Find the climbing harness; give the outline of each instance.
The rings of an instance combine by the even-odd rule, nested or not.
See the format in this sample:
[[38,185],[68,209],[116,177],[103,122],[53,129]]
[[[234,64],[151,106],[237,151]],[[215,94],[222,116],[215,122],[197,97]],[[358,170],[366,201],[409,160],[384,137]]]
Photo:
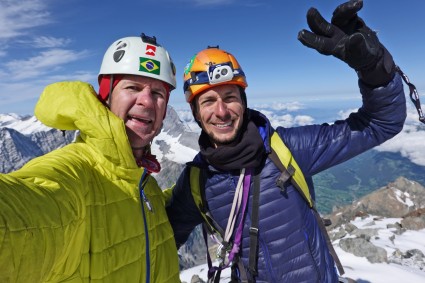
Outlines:
[[[257,259],[259,226],[259,202],[260,180],[259,173],[255,174],[248,169],[242,169],[236,189],[231,211],[227,226],[226,231],[222,231],[220,227],[214,220],[209,212],[205,201],[204,190],[199,189],[204,187],[204,179],[201,168],[195,167],[191,167],[190,174],[190,185],[192,194],[196,204],[204,220],[203,227],[203,233],[206,246],[208,247],[207,234],[209,234],[220,244],[216,254],[220,262],[219,266],[213,266],[210,254],[207,251],[208,273],[208,283],[217,283],[220,279],[221,271],[231,265],[233,281],[237,278],[242,282],[250,283],[255,282],[253,278],[257,275]],[[281,173],[275,182],[283,192],[286,188],[286,183],[289,182],[294,186],[305,200],[314,213],[320,228],[326,240],[330,252],[334,259],[340,275],[345,273],[330,240],[323,220],[317,211],[304,176],[301,170],[292,155],[290,151],[283,142],[277,132],[274,132],[271,138],[271,145],[272,151],[268,156],[279,169]],[[249,273],[248,275],[238,255],[242,232],[247,199],[249,192],[250,180],[253,174],[252,212],[251,217],[251,226],[249,230],[250,242],[249,264],[248,269]],[[241,215],[239,216],[240,222],[234,238],[234,242],[231,244],[230,237],[233,233],[238,210]],[[244,184],[242,191],[241,186],[242,179]],[[219,238],[224,240],[220,242]]]

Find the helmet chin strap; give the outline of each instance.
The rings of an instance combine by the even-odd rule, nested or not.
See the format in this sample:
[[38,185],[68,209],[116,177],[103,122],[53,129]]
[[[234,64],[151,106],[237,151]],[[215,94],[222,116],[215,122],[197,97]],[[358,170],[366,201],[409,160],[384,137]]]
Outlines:
[[110,81],[109,92],[107,101],[105,102],[108,108],[111,109],[112,94],[113,82],[114,78],[113,74],[111,74]]

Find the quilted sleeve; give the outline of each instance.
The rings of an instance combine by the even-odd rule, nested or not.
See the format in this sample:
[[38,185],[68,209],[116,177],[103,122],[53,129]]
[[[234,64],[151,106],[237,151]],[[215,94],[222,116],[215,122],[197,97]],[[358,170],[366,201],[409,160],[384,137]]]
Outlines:
[[64,154],[60,149],[49,154],[31,161],[21,169],[12,173],[0,175],[0,282],[26,282],[59,281],[65,278],[56,278],[51,270],[59,269],[69,276],[76,271],[81,259],[83,240],[86,234],[85,230],[86,212],[85,199],[87,192],[81,185],[86,177],[84,167],[77,165],[72,167],[66,162],[60,164],[55,156]]
[[368,88],[360,83],[360,88],[362,95],[363,105],[355,112],[351,113],[347,119],[336,121],[332,124],[312,125],[285,129],[281,127],[276,128],[279,134],[291,151],[306,176],[311,176],[347,160],[372,148],[390,139],[396,135],[402,130],[406,116],[406,104],[402,81],[400,76],[397,73],[393,80],[387,86],[373,89]]

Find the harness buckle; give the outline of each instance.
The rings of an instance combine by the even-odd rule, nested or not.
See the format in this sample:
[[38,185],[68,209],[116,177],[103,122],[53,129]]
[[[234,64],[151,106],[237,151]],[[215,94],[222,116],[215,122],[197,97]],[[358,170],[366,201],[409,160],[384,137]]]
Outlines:
[[250,227],[249,231],[250,235],[256,235],[254,236],[258,235],[258,233],[259,229],[254,227]]
[[282,192],[284,192],[286,188],[285,187],[285,183],[293,176],[295,172],[295,168],[291,165],[289,165],[288,168],[283,170],[280,175],[276,181],[276,185],[280,188]]

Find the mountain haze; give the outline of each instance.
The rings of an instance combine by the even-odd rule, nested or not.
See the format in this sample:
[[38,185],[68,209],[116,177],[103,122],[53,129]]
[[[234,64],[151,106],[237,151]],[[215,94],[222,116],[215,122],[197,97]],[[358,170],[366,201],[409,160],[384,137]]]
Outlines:
[[[404,157],[399,153],[370,150],[354,158],[314,176],[317,206],[320,212],[326,214],[341,206],[349,204],[372,191],[393,181],[402,176],[408,179],[417,181],[421,184],[425,184],[425,167],[416,164]],[[75,133],[71,131],[64,132],[49,128],[43,125],[32,116],[19,116],[11,114],[0,114],[0,172],[6,173],[19,168],[29,160],[70,142],[74,139]],[[191,161],[199,150],[198,141],[199,132],[192,131],[186,123],[182,122],[173,107],[169,106],[161,133],[155,138],[152,144],[152,151],[157,157],[161,164],[162,169],[160,173],[154,175],[162,188],[169,187],[175,182],[186,162]]]

